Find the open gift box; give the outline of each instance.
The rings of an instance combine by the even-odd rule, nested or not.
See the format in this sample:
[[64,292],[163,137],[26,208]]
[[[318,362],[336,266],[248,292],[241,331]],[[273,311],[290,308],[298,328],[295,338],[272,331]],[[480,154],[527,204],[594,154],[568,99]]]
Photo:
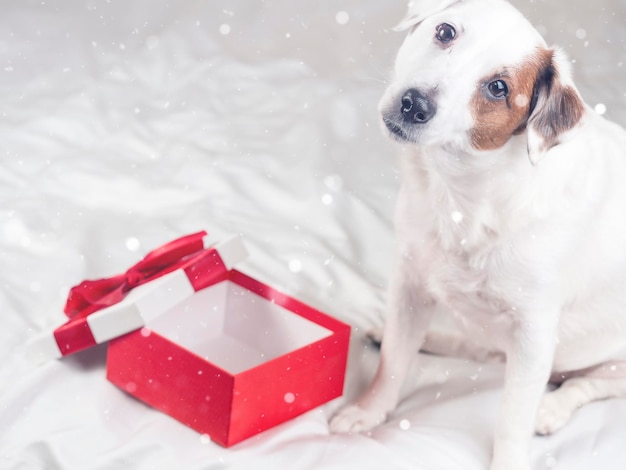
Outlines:
[[90,303],[53,334],[42,335],[31,343],[30,350],[39,360],[62,356],[108,340],[107,378],[119,388],[225,446],[230,446],[342,395],[350,331],[350,327],[231,267],[246,255],[239,237],[211,247],[203,247],[175,262],[157,277],[129,290],[117,303],[95,310]]

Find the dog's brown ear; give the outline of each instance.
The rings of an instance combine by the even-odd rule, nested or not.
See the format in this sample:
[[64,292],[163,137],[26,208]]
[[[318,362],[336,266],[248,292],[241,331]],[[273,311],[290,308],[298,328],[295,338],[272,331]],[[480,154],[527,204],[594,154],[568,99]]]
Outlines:
[[461,2],[462,0],[410,0],[407,13],[405,17],[394,29],[396,31],[404,31],[421,23],[424,19],[449,7],[454,4]]
[[541,51],[541,64],[534,87],[529,118],[527,126],[528,146],[528,153],[530,161],[534,166],[553,147],[561,143],[565,136],[579,124],[585,112],[585,106],[572,80],[568,62],[564,54],[559,50],[548,49]]

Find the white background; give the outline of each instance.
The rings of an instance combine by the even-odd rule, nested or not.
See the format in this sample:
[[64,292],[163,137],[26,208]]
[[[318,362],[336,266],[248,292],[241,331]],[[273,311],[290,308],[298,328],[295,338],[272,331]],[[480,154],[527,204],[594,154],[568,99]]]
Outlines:
[[[205,2],[125,0],[71,2],[4,0],[0,6],[0,409],[0,469],[349,469],[390,469],[469,470],[486,468],[491,444],[491,430],[501,388],[501,368],[428,357],[414,367],[422,379],[406,385],[405,399],[389,422],[368,435],[329,436],[326,417],[341,403],[341,399],[226,451],[168,417],[128,397],[105,380],[105,346],[36,369],[23,360],[23,345],[29,337],[63,322],[62,306],[69,287],[83,279],[113,275],[127,268],[150,249],[179,236],[204,228],[217,236],[241,232],[252,253],[243,270],[354,326],[346,399],[354,397],[374,373],[378,353],[362,339],[364,330],[381,323],[393,247],[391,216],[398,180],[393,145],[380,134],[376,106],[402,35],[389,30],[404,15],[404,1],[291,1],[219,0]],[[560,44],[573,56],[576,80],[587,101],[613,119],[626,124],[626,1],[516,1],[551,42]],[[559,435],[534,440],[535,469],[625,469],[626,400],[588,405]]]

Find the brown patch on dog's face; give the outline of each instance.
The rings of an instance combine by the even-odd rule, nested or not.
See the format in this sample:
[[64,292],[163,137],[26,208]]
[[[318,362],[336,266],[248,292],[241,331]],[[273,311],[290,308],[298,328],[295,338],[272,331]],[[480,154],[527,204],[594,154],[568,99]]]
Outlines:
[[470,103],[474,120],[474,125],[470,132],[471,145],[478,150],[492,150],[502,147],[511,137],[524,131],[529,117],[536,102],[536,84],[541,73],[550,62],[551,58],[551,51],[541,50],[518,67],[513,67],[503,72],[488,76],[482,79]]

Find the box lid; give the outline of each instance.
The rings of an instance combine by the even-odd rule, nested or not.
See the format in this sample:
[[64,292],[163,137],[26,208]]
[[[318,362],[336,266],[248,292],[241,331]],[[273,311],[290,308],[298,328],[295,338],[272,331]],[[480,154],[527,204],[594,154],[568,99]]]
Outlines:
[[174,240],[152,251],[124,273],[110,278],[84,281],[71,289],[65,307],[65,313],[70,319],[52,332],[45,332],[32,339],[27,346],[27,355],[36,362],[42,362],[74,353],[141,328],[148,322],[162,314],[197,291],[223,280],[234,266],[248,256],[241,237],[235,236],[216,244],[211,244],[204,230]]

